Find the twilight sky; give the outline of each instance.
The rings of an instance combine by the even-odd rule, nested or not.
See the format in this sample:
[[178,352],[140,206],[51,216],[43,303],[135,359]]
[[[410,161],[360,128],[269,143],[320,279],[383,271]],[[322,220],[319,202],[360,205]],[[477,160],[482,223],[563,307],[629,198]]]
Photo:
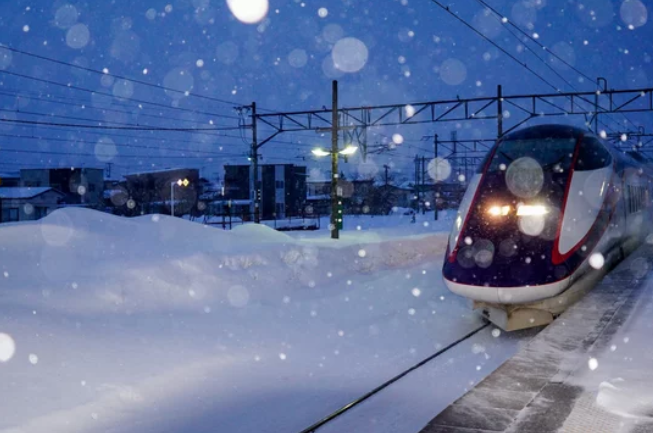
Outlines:
[[[239,120],[235,107],[254,102],[269,110],[289,111],[330,106],[331,79],[339,79],[341,106],[352,106],[412,102],[493,95],[502,83],[505,95],[554,91],[547,85],[429,0],[271,0],[263,19],[251,25],[240,20],[256,20],[267,0],[230,0],[232,10],[225,0],[109,1],[6,1],[0,5],[0,45],[106,73],[95,73],[0,48],[0,120],[0,172],[15,171],[22,167],[64,166],[112,167],[112,177],[146,169],[189,166],[201,168],[205,177],[220,174],[223,163],[247,164],[249,132],[238,130]],[[645,4],[639,0],[614,1],[604,0],[488,0],[488,4],[589,77],[605,76],[611,88],[640,88],[652,85],[653,32]],[[443,4],[563,91],[594,91],[596,86],[525,38],[514,38],[508,26],[476,0],[459,0]],[[386,142],[396,133],[404,138],[394,151],[371,156],[365,164],[357,157],[342,165],[349,174],[376,174],[387,163],[398,176],[412,176],[412,158],[417,154],[433,157],[431,144],[419,139],[434,132],[445,138],[456,128],[460,139],[492,137],[496,131],[494,122],[477,121],[430,125],[391,127],[370,131],[370,144]],[[330,169],[327,161],[317,161],[309,155],[312,146],[329,143],[327,138],[312,132],[282,134],[263,148],[263,163],[296,163],[308,165],[316,177]],[[117,127],[202,128],[202,131],[164,132],[98,129],[99,124]],[[534,50],[570,83],[566,84],[525,48],[525,44]],[[603,119],[612,130],[623,129],[623,115]],[[174,92],[114,77],[115,75],[179,90]],[[627,116],[635,124],[647,125],[651,115]],[[560,122],[582,124],[583,117],[558,119]],[[42,123],[87,125],[91,128],[53,126]]]

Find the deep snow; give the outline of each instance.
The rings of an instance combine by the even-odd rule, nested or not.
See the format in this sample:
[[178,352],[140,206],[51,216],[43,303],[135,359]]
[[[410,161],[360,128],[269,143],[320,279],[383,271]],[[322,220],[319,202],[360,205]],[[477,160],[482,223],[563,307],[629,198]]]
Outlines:
[[[638,258],[631,262],[629,269],[635,277],[644,279],[643,286],[637,295],[635,306],[611,338],[588,358],[585,365],[573,379],[574,383],[581,385],[595,396],[596,404],[601,408],[619,417],[626,422],[653,422],[653,348],[651,341],[653,306],[653,279],[648,274],[651,264],[644,258]],[[653,239],[649,236],[648,243],[653,243]],[[623,431],[630,431],[627,424]]]
[[[328,232],[283,234],[262,226],[247,225],[226,231],[160,215],[126,219],[83,209],[58,210],[41,221],[0,226],[0,332],[11,336],[16,348],[12,358],[0,365],[0,430],[10,432],[253,432],[298,431],[474,328],[481,322],[469,309],[466,302],[444,290],[439,273],[447,234],[436,231],[438,225],[384,223],[378,230],[343,231],[343,241],[329,241]],[[475,346],[461,355],[467,360],[445,374],[478,380],[477,366],[485,372],[513,350],[498,351],[495,359]],[[8,349],[0,343],[0,355]]]

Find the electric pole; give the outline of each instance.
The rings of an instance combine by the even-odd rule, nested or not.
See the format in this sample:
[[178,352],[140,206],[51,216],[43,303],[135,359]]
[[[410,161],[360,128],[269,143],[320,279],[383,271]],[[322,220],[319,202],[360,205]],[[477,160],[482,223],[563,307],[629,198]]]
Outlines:
[[434,218],[437,222],[438,218],[438,190],[437,185],[439,181],[438,177],[437,168],[439,164],[438,157],[438,134],[434,134],[434,160],[433,169],[434,173],[432,174],[434,178]]
[[342,215],[339,215],[338,172],[338,140],[339,126],[338,103],[338,82],[333,79],[332,86],[332,125],[331,132],[332,136],[331,161],[331,171],[332,175],[331,182],[331,216],[330,220],[331,232],[331,239],[339,239],[339,224],[342,220]]
[[385,186],[387,187],[389,183],[389,177],[388,173],[389,167],[387,164],[384,164],[385,174],[385,178],[384,183],[385,181]]
[[426,190],[426,157],[422,157],[421,160],[421,174],[422,188],[421,188],[423,196],[422,203],[422,214],[424,215],[426,211],[426,197],[427,199]]
[[253,190],[254,216],[255,223],[260,223],[260,212],[259,214],[260,204],[259,200],[260,196],[260,189],[258,183],[258,151],[256,106],[256,102],[252,102],[251,108],[252,110],[252,146],[251,153],[253,172],[252,177],[253,181],[252,190]]

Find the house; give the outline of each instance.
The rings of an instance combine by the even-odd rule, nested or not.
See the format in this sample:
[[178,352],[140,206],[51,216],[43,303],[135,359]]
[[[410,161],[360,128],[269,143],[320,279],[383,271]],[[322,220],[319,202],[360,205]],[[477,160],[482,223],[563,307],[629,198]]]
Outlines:
[[59,203],[65,196],[65,194],[50,187],[0,187],[0,222],[13,222],[20,221],[37,220],[47,215],[52,211],[59,207]]
[[306,184],[307,192],[306,203],[307,213],[319,215],[326,215],[330,214],[331,208],[331,180],[307,180]]
[[104,169],[96,168],[41,168],[37,169],[20,169],[20,187],[50,187],[64,194],[61,205],[80,205],[101,209],[104,201]]
[[376,184],[376,188],[384,203],[391,207],[406,208],[410,207],[414,199],[414,191],[412,187],[407,188],[396,185],[377,182]]
[[[130,215],[134,214],[171,213],[171,197],[174,196],[175,210],[175,215],[181,215],[197,212],[198,199],[200,192],[199,169],[181,168],[136,173],[125,176],[124,190],[128,199],[123,206],[127,206],[127,209],[121,209],[123,213]],[[178,186],[178,182],[188,180],[183,184]]]
[[276,219],[303,214],[306,201],[306,167],[292,164],[264,164],[258,166],[258,188],[254,187],[252,174],[253,166],[247,165],[225,165],[225,188],[224,201],[237,201],[242,204],[245,200],[250,200],[250,212],[254,213],[253,204],[254,193],[258,189],[260,204],[260,215],[262,219]]

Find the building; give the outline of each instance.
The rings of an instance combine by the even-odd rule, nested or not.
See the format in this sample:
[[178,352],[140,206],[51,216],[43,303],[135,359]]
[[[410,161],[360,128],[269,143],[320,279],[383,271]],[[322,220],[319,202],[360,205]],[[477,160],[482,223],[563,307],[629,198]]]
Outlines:
[[59,207],[60,201],[64,199],[65,194],[50,187],[0,187],[0,222],[12,222],[33,220],[37,220],[47,215],[54,210]]
[[12,173],[0,173],[0,187],[15,187],[20,186],[20,173],[16,172]]
[[324,215],[330,214],[331,210],[331,180],[308,180],[306,184],[307,186],[307,195],[306,199],[307,205],[306,207],[309,214]]
[[[121,207],[128,207],[121,212],[128,215],[158,213],[170,214],[171,210],[171,198],[174,193],[175,215],[180,215],[196,213],[200,190],[199,169],[182,168],[138,173],[126,175],[124,185],[120,190],[124,190],[124,194],[127,199]],[[188,180],[186,185],[176,185],[179,180]]]
[[[260,214],[262,219],[279,219],[303,214],[306,203],[306,167],[292,164],[265,164],[257,166],[259,170],[258,177],[259,183],[258,188],[260,195]],[[252,173],[253,166],[247,165],[226,165],[225,170],[225,186],[224,198],[225,202],[238,202],[241,206],[249,205],[250,213],[254,212],[252,199],[255,192]]]
[[96,168],[44,168],[40,169],[20,169],[20,186],[33,188],[44,187],[50,187],[64,194],[65,195],[61,203],[63,205],[81,205],[98,209],[102,208],[104,199],[104,169]]

